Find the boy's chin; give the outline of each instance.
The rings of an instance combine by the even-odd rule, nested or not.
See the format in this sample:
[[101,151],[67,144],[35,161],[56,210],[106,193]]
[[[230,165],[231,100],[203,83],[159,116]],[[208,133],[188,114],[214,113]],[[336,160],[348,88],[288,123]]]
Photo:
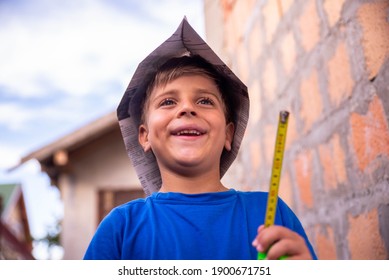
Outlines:
[[201,166],[201,161],[198,159],[188,158],[184,158],[186,159],[180,159],[176,160],[177,167],[188,168],[195,168],[199,166]]
[[177,171],[177,173],[186,174],[189,176],[191,176],[202,173],[209,172],[211,168],[209,167],[213,165],[198,159],[189,159],[188,158],[184,159],[176,160],[174,165],[172,169],[173,170]]

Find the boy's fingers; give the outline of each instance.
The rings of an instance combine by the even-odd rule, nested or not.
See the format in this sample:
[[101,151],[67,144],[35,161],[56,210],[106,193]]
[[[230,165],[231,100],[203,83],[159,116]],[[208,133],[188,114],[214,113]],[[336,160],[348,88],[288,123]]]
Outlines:
[[283,238],[283,227],[277,226],[273,226],[275,225],[265,228],[263,225],[258,228],[258,234],[255,240],[256,241],[254,245],[257,249],[258,251],[262,252],[266,252],[271,245],[280,239]]
[[290,230],[286,229],[281,231],[275,230],[279,234],[279,239],[272,243],[270,247],[267,252],[267,259],[278,259],[285,256],[288,260],[297,259],[312,259],[311,253],[306,245],[305,240],[298,234]]
[[266,226],[262,225],[258,227],[257,231],[257,235],[253,241],[252,242],[252,246],[254,246],[255,247],[257,251],[262,252],[264,252],[264,250],[261,243],[260,244],[259,237],[258,239],[260,233],[265,227]]
[[253,246],[260,252],[267,252],[267,259],[279,259],[280,257],[287,256],[287,259],[311,259],[311,256],[303,238],[298,234],[286,228],[281,226],[276,226],[274,225],[267,228],[261,225],[258,229],[258,233],[257,237],[253,240]]
[[302,245],[295,241],[291,239],[283,239],[271,246],[267,252],[267,259],[272,260],[276,260],[281,258],[284,257],[287,259],[301,258],[304,252],[304,249]]
[[265,227],[265,225],[260,225],[257,230],[257,231],[259,234],[261,230],[262,231]]

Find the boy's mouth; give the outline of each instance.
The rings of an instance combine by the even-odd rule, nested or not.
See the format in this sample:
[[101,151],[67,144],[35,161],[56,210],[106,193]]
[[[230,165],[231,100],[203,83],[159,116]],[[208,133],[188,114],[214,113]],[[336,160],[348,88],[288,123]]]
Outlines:
[[181,130],[183,131],[179,131],[173,134],[173,135],[180,136],[199,136],[203,134],[202,132],[195,130]]
[[206,133],[206,131],[200,127],[191,125],[192,126],[185,126],[178,127],[171,132],[172,135],[177,136],[200,136]]

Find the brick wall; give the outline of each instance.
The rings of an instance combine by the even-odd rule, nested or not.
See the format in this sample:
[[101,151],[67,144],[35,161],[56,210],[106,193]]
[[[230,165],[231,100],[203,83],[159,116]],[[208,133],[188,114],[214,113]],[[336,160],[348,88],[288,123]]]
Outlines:
[[270,174],[278,114],[280,110],[287,109],[291,114],[280,191],[280,195],[291,207],[301,219],[320,259],[389,259],[389,1],[355,0],[204,0],[207,41],[248,86],[251,100],[250,120],[241,151],[236,162],[223,180],[228,186],[248,190],[267,190]]

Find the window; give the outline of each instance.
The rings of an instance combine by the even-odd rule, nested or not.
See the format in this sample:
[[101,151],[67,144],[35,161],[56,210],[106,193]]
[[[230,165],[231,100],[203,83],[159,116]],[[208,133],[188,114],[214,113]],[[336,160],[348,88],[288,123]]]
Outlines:
[[98,223],[100,223],[103,218],[115,207],[135,199],[144,197],[145,195],[143,189],[133,190],[111,190],[104,189],[106,190],[100,190],[98,194]]

